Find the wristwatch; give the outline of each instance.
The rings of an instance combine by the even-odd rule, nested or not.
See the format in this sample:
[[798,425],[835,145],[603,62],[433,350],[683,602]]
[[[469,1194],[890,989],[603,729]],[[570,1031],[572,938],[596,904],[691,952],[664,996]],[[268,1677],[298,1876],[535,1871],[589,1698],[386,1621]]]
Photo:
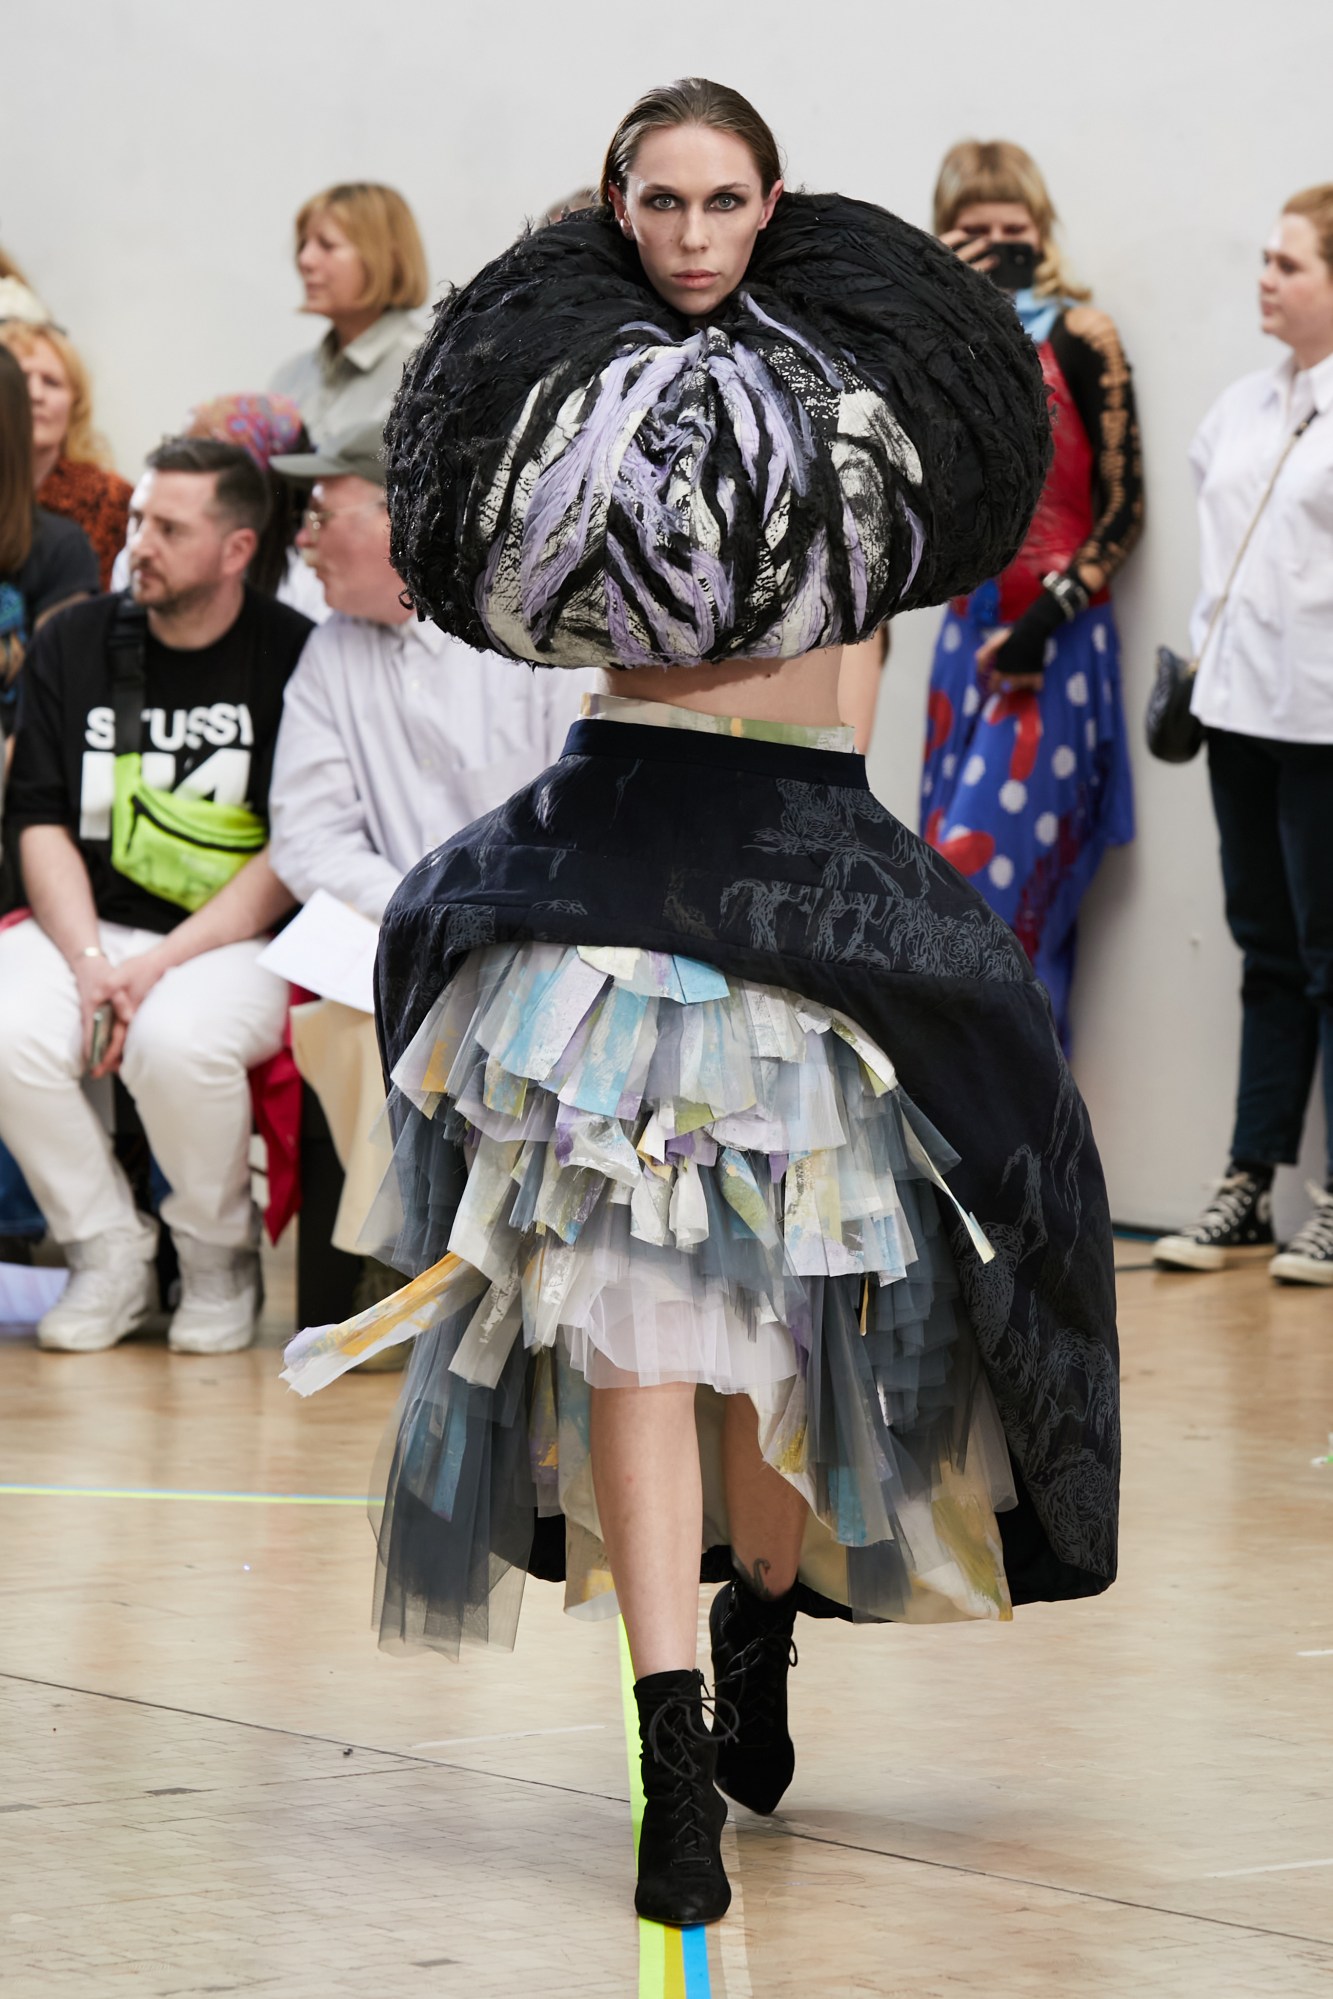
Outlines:
[[1042,588],[1054,601],[1059,608],[1066,622],[1071,622],[1090,604],[1090,593],[1075,577],[1067,573],[1052,571],[1042,578]]

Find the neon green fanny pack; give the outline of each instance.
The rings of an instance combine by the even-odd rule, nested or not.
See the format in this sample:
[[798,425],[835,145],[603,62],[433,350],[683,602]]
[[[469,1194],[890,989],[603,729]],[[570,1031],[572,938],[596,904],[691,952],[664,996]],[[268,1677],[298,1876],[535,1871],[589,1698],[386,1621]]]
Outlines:
[[110,634],[115,722],[114,800],[112,814],[111,866],[149,893],[192,913],[224,887],[269,840],[265,822],[247,806],[222,804],[184,790],[164,791],[144,783],[139,749],[146,676],[146,616],[127,596],[117,605]]
[[212,898],[269,841],[265,823],[246,806],[224,805],[183,791],[165,792],[143,783],[141,755],[127,752],[115,757],[111,863],[116,870],[148,892],[192,912]]

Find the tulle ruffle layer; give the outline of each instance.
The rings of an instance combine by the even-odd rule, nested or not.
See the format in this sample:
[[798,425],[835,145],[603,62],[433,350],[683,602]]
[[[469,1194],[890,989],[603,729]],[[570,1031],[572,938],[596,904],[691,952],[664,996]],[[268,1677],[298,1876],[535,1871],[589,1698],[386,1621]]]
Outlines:
[[[563,1516],[569,1606],[614,1610],[588,1455],[590,1391],[625,1384],[694,1383],[705,1488],[705,1547],[730,1540],[720,1461],[722,1397],[741,1393],[756,1405],[763,1456],[804,1494],[811,1510],[801,1574],[815,1589],[866,1617],[916,1620],[1009,1614],[995,1511],[1014,1503],[1007,1448],[966,1320],[940,1215],[955,1155],[898,1088],[890,1060],[847,1018],[791,993],[734,979],[680,955],[526,944],[475,951],[442,995],[394,1072],[395,1159],[366,1238],[378,1256],[424,1273],[360,1319],[294,1341],[286,1378],[306,1393],[392,1340],[416,1337],[386,1483],[381,1535],[380,1618],[384,1642],[422,1643],[453,1653],[464,1636],[511,1642],[537,1520]],[[970,1217],[962,1217],[980,1256],[991,1252]]]

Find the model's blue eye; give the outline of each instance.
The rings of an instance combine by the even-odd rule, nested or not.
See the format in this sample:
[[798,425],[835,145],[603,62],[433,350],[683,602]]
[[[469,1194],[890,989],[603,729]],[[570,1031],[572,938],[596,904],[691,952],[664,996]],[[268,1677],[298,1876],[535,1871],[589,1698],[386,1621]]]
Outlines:
[[714,197],[714,206],[721,208],[725,212],[729,212],[743,205],[743,198],[728,192],[723,192]]
[[663,212],[673,206],[675,198],[667,194],[658,194],[650,198],[649,207],[659,212]]

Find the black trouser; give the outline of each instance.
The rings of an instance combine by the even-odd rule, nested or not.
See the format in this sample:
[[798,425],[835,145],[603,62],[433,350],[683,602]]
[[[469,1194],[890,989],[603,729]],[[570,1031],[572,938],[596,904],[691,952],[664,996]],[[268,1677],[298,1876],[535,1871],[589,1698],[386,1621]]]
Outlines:
[[1333,745],[1284,742],[1210,729],[1207,744],[1213,803],[1221,838],[1221,858],[1229,930],[1243,954],[1241,1063],[1232,1159],[1273,1165],[1296,1162],[1317,1058],[1321,1051],[1330,1164],[1333,1173]]

